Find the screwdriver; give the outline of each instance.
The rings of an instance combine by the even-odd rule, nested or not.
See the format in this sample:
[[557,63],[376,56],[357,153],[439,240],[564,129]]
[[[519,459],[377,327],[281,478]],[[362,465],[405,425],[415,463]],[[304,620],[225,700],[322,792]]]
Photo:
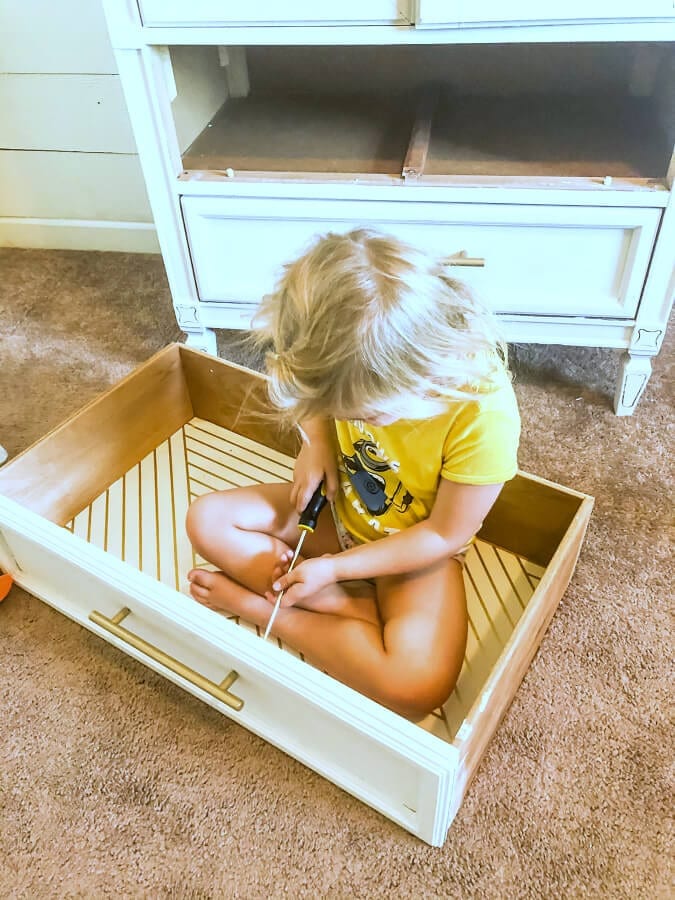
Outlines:
[[[313,533],[316,527],[319,515],[327,501],[323,480],[316,489],[300,517],[298,527],[301,532],[292,560],[287,571],[290,572],[294,567],[298,558],[307,533]],[[279,609],[285,590],[281,590],[277,595],[271,615],[264,633],[263,640],[266,640],[268,636]]]

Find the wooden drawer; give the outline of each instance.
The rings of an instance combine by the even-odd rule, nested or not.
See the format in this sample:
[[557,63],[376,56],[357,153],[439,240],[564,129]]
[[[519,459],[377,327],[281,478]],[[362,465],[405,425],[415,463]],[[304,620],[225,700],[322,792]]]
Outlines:
[[472,203],[399,202],[208,197],[182,197],[182,204],[200,300],[256,302],[272,288],[283,264],[297,256],[316,235],[330,231],[343,232],[358,226],[372,226],[446,257],[464,251],[469,258],[484,261],[484,266],[457,268],[457,275],[471,283],[496,312],[515,314],[631,318],[636,312],[661,215],[660,209],[623,207],[524,206]]
[[513,696],[572,573],[590,514],[592,498],[522,473],[509,483],[487,519],[466,568],[470,627],[466,661],[457,689],[445,705],[417,726],[319,672],[286,646],[262,640],[254,627],[211,611],[184,596],[185,574],[195,561],[183,530],[184,515],[191,497],[209,489],[290,476],[293,448],[254,413],[265,404],[265,380],[260,375],[173,344],[0,471],[0,563],[20,585],[92,631],[309,766],[431,844],[441,844],[489,740]]
[[504,24],[521,24],[569,22],[587,23],[601,21],[639,20],[675,17],[672,0],[651,0],[638,4],[631,0],[615,0],[611,4],[605,0],[558,0],[544,4],[534,3],[530,0],[513,0],[507,4],[500,0],[418,0],[418,12],[415,23],[420,26],[453,26],[469,24],[473,26]]
[[348,0],[323,4],[313,3],[308,1],[279,3],[274,0],[251,0],[244,4],[230,0],[155,0],[140,0],[139,6],[144,24],[148,26],[212,26],[235,25],[273,25],[282,27],[286,25],[377,24],[397,24],[410,22],[410,3],[406,0]]

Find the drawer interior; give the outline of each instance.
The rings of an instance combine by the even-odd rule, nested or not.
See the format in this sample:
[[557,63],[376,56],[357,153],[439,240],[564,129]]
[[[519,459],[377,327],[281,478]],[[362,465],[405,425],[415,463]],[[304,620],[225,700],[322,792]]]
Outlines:
[[[195,557],[184,532],[184,518],[191,499],[205,492],[247,483],[284,480],[291,478],[295,443],[278,431],[266,402],[265,379],[260,375],[175,344],[165,350],[0,471],[0,491],[178,591],[186,591],[186,572],[201,561]],[[453,741],[480,698],[481,692],[522,619],[582,503],[583,496],[520,474],[503,491],[468,556],[465,577],[470,614],[469,638],[465,664],[456,689],[444,707],[420,725],[445,741]]]
[[[184,531],[185,514],[190,500],[213,490],[225,490],[240,485],[291,479],[293,459],[210,422],[194,417],[146,456],[65,525],[71,531],[171,587],[187,593],[186,573],[195,565],[205,566],[205,561],[194,554]],[[470,627],[465,663],[457,687],[446,704],[421,724],[444,740],[452,740],[479,695],[487,677],[517,624],[545,570],[525,557],[480,539],[469,551],[465,571]],[[260,634],[259,628],[234,617],[237,624]],[[294,650],[277,642],[290,653]]]
[[[206,171],[318,177],[345,175],[368,179],[401,179],[405,172],[437,180],[461,176],[623,178],[642,183],[665,180],[675,141],[674,125],[673,49],[661,44],[522,44],[513,45],[483,45],[359,47],[243,47],[218,71],[216,48],[171,48],[178,92],[173,103],[185,177]],[[209,94],[209,103],[195,103],[195,98]],[[211,54],[211,67],[201,59]]]

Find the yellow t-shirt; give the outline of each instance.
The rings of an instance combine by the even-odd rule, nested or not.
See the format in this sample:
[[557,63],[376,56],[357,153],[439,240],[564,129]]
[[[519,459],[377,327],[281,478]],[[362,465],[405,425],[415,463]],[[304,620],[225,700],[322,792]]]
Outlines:
[[520,418],[512,386],[508,383],[477,401],[453,402],[444,414],[425,420],[399,420],[389,425],[377,426],[357,420],[336,420],[340,485],[335,502],[337,515],[350,534],[359,542],[369,541],[406,528],[428,517],[433,506],[441,477],[457,482],[480,485],[501,483],[515,476],[517,469],[517,454],[520,432]]

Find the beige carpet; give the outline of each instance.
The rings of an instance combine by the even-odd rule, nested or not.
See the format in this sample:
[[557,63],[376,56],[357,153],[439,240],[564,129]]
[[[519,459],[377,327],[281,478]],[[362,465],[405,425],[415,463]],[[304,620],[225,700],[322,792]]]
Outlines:
[[[607,351],[520,347],[515,350],[516,386],[524,418],[521,467],[596,496],[596,507],[577,572],[518,694],[491,745],[442,850],[428,847],[329,783],[17,588],[0,607],[0,896],[4,898],[211,898],[314,897],[462,898],[579,897],[666,898],[672,886],[672,732],[669,728],[672,636],[672,568],[668,529],[673,497],[672,410],[665,348],[634,418],[615,418],[610,408],[617,356]],[[0,439],[12,456],[177,335],[161,262],[157,257],[2,249],[0,256]],[[222,354],[237,357],[237,335],[222,334]]]

